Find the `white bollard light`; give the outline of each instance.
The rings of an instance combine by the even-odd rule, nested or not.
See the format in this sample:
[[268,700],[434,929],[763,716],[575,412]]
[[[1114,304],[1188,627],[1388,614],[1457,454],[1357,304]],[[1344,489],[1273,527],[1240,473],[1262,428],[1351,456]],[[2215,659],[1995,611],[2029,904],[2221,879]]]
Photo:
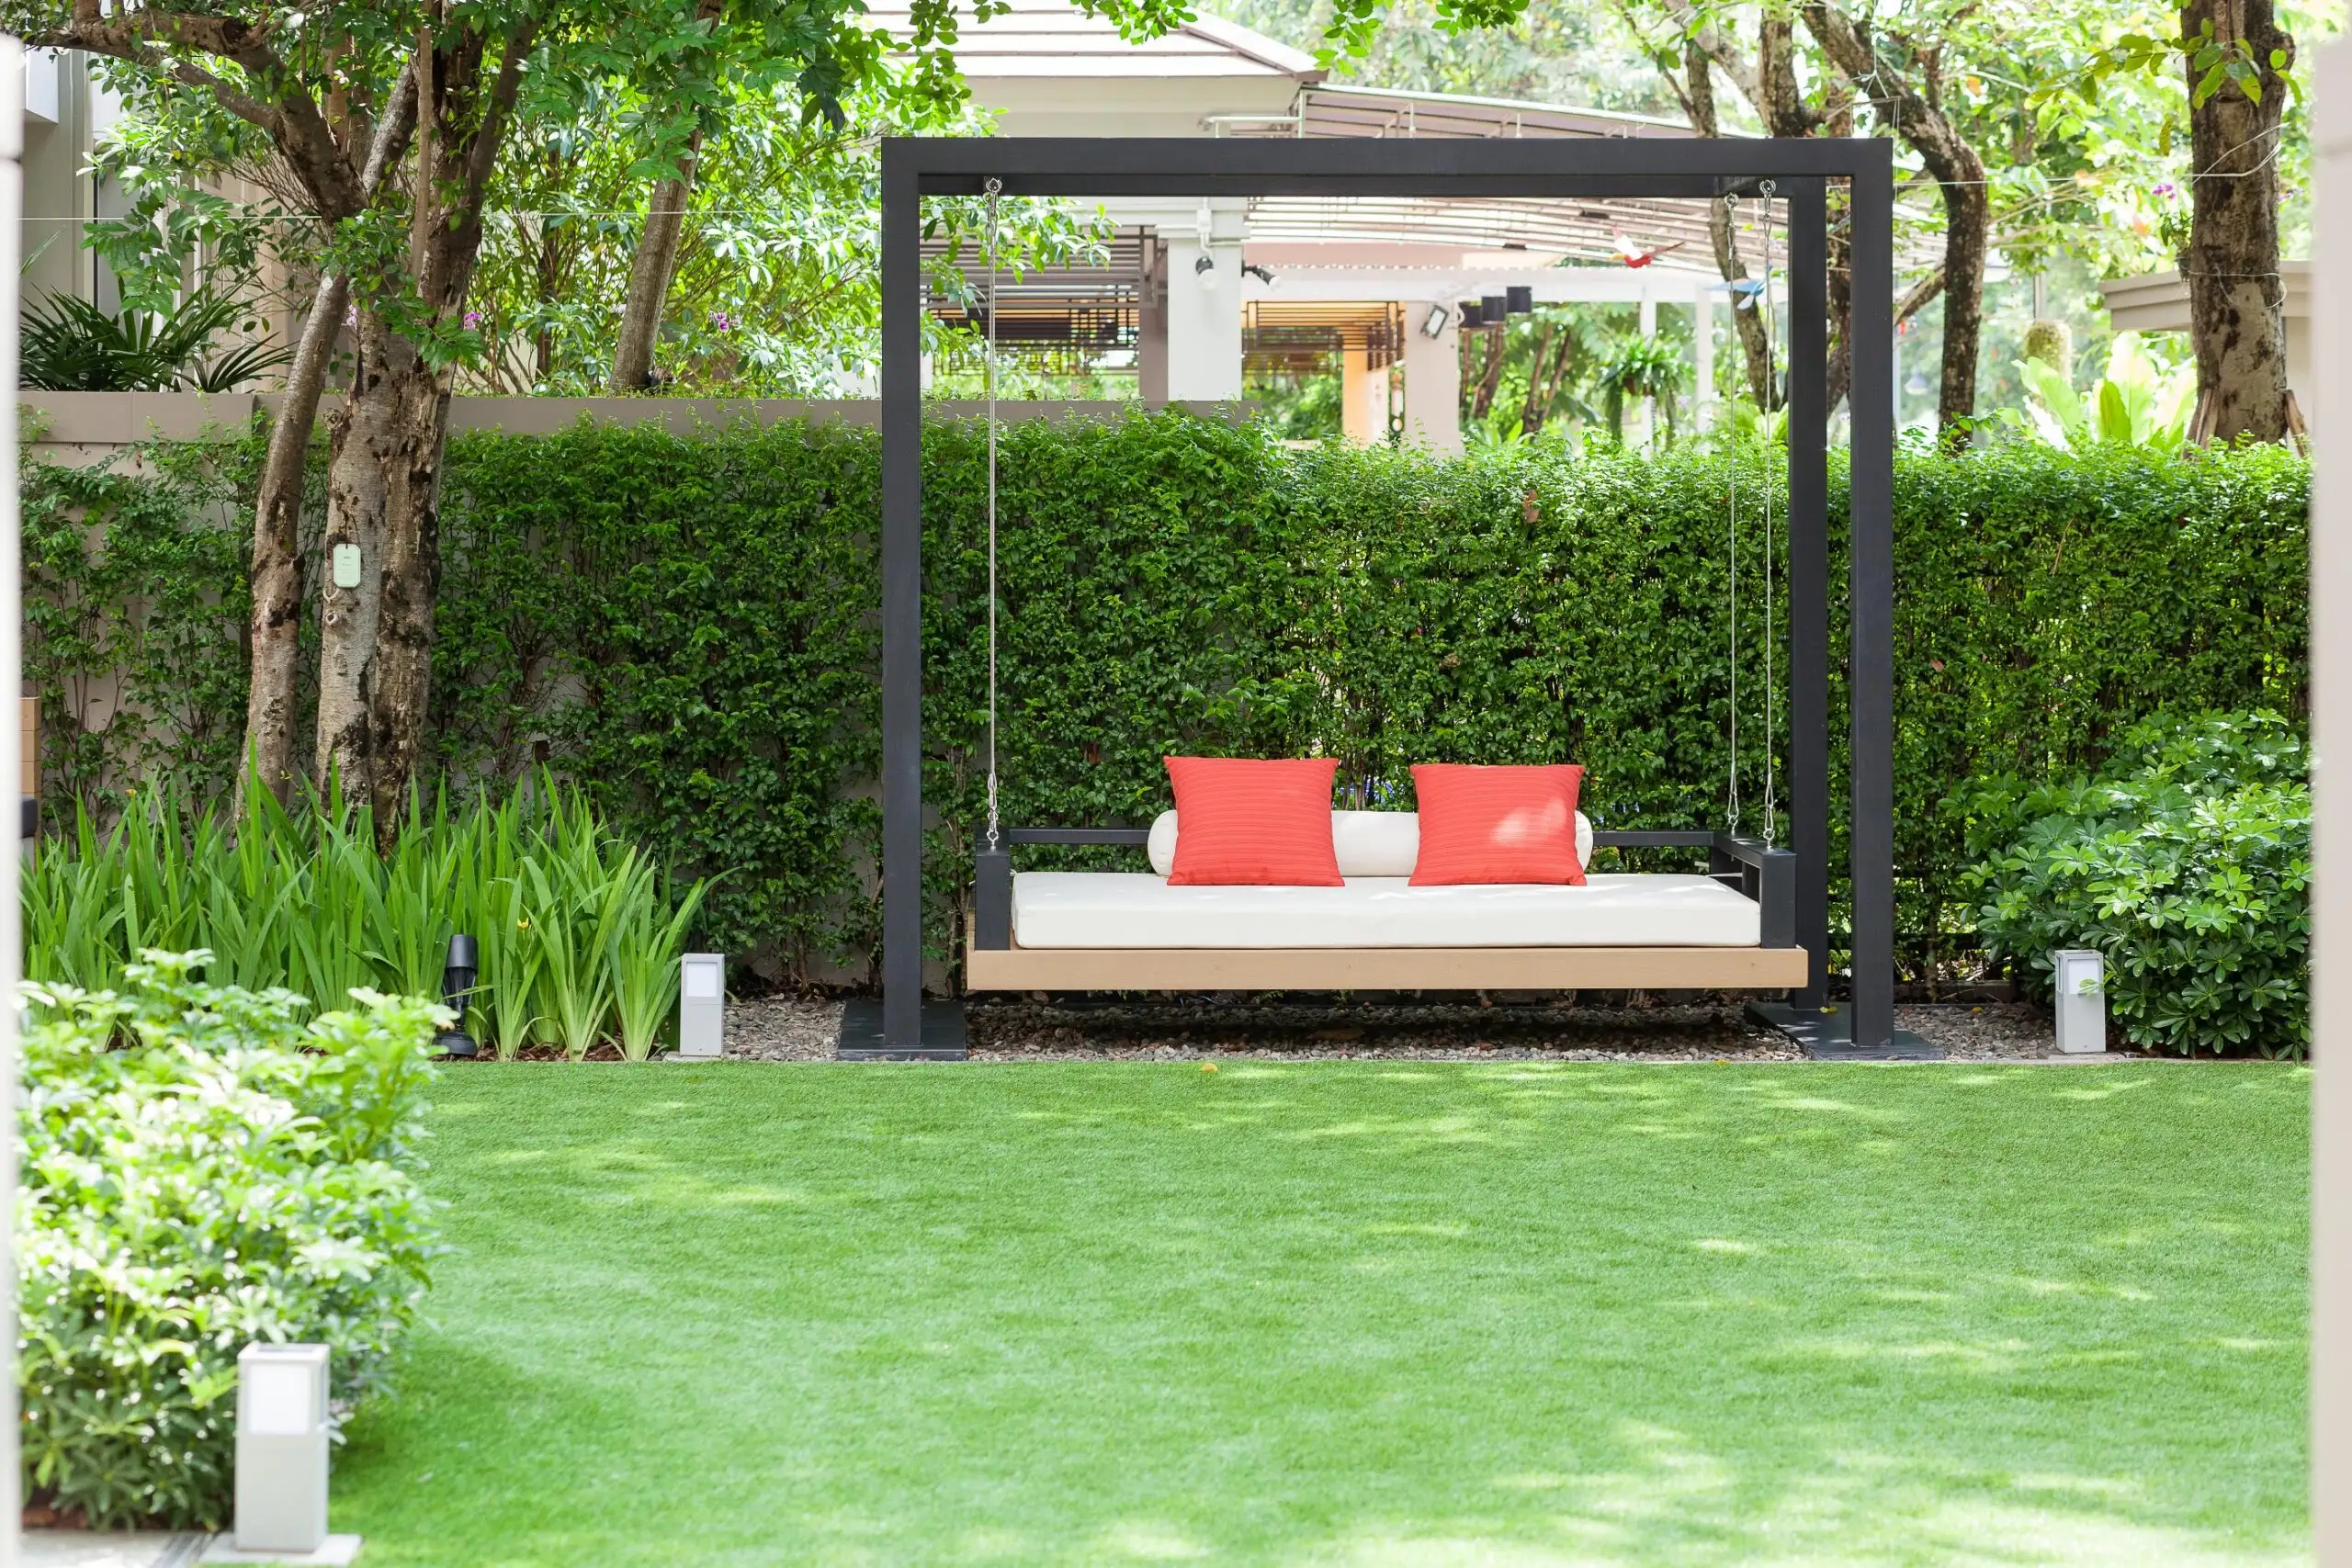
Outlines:
[[724,1020],[724,958],[718,953],[688,953],[682,957],[679,1023],[679,1057],[693,1059],[716,1059],[723,1055]]
[[2057,1050],[2063,1055],[2101,1054],[2107,1050],[2103,955],[2096,950],[2062,950],[2052,952]]
[[235,1483],[235,1545],[240,1550],[308,1554],[322,1548],[328,1534],[329,1430],[328,1404],[329,1348],[322,1344],[251,1344],[240,1355]]

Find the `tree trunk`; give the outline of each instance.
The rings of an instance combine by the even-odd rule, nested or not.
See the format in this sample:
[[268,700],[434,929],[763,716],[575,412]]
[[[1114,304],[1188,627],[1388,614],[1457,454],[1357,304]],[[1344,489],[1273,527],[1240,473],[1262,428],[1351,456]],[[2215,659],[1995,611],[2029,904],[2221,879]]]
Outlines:
[[1555,331],[1553,322],[1545,321],[1539,324],[1537,340],[1530,361],[1528,386],[1522,400],[1520,424],[1522,434],[1532,435],[1542,428],[1546,409],[1544,399],[1547,378],[1545,363],[1551,348]]
[[1575,355],[1578,339],[1573,330],[1564,326],[1546,383],[1540,425],[1548,424],[1558,401],[1570,363]]
[[[1849,390],[1851,365],[1852,231],[1850,193],[1846,186],[1833,180],[1826,190],[1825,248],[1827,272],[1826,291],[1829,338],[1826,378],[1826,410],[1833,412]],[[1834,138],[1851,138],[1856,126],[1851,98],[1833,88],[1822,133]]]
[[257,494],[251,572],[250,685],[244,747],[247,770],[241,770],[236,789],[240,817],[249,776],[269,791],[281,805],[288,802],[297,774],[294,724],[299,700],[300,637],[303,587],[299,532],[309,446],[315,426],[326,371],[348,299],[348,277],[332,273],[322,276],[286,379]]
[[2193,96],[2204,73],[2187,67],[2191,94],[2192,209],[2190,238],[2184,261],[2190,302],[2190,330],[2207,430],[2213,439],[2282,440],[2289,434],[2277,169],[2281,119],[2288,94],[2283,73],[2269,63],[2275,52],[2293,61],[2293,39],[2278,26],[2271,0],[2193,0],[2180,11],[2183,39],[2195,40],[2211,21],[2216,43],[2233,51],[2240,41],[2250,47],[2262,90],[2259,102],[2250,99],[2237,83],[2226,81],[2199,106]]
[[1484,369],[1474,393],[1472,415],[1474,420],[1483,421],[1488,414],[1498,389],[1505,356],[1504,326],[1499,322],[1487,327],[1487,345]]
[[1797,50],[1792,15],[1767,6],[1759,21],[1757,78],[1758,97],[1755,105],[1770,135],[1781,139],[1813,135],[1821,117],[1804,99],[1796,67]]
[[543,313],[542,323],[535,337],[535,368],[537,380],[543,384],[551,377],[555,367],[555,339],[552,326],[546,323],[545,314],[553,305],[560,292],[560,259],[550,219],[543,215],[539,220],[539,242],[536,266],[537,299]]
[[[252,570],[251,653],[245,761],[281,805],[288,803],[296,773],[294,720],[299,705],[300,637],[303,586],[298,529],[309,454],[328,367],[349,299],[349,277],[330,273],[321,276],[284,388],[256,499]],[[359,171],[357,196],[371,202],[398,162],[413,130],[416,102],[414,73],[401,72],[370,136],[367,159]],[[238,815],[242,815],[247,771],[240,770],[237,785]],[[349,116],[349,104],[338,98],[337,121]]]
[[633,258],[611,379],[615,392],[636,391],[650,384],[654,352],[683,235],[684,220],[692,193],[702,134],[698,129],[690,138],[676,177],[659,180],[653,187],[642,232]]
[[[348,399],[331,417],[327,528],[322,547],[328,569],[321,597],[322,642],[314,767],[322,787],[334,784],[345,800],[367,801],[374,797],[369,742],[369,694],[381,604],[381,569],[387,500],[386,472],[397,444],[393,360],[414,361],[413,351],[396,338],[373,307],[360,310],[357,323],[358,355]],[[345,570],[356,551],[356,572]]]
[[[1769,412],[1774,406],[1777,395],[1770,371],[1770,350],[1761,312],[1757,308],[1740,309],[1741,295],[1736,289],[1730,296],[1734,326],[1739,342],[1748,387],[1758,407]],[[1685,85],[1681,96],[1694,130],[1702,137],[1713,138],[1721,136],[1719,114],[1713,90],[1709,57],[1695,38],[1685,48]],[[1728,285],[1747,281],[1749,275],[1736,246],[1736,231],[1732,210],[1720,199],[1708,204],[1710,235],[1719,274]],[[1712,316],[1712,307],[1703,307],[1703,313]]]
[[1892,115],[1883,96],[1872,96],[1878,111],[1918,153],[1928,173],[1938,180],[1945,202],[1947,240],[1941,279],[1945,300],[1944,335],[1939,403],[1939,440],[1948,451],[1965,446],[1973,410],[1981,333],[1984,273],[1989,239],[1990,204],[1983,160],[1942,110],[1939,57],[1930,52],[1918,66],[1920,81],[1879,65],[1873,47],[1851,17],[1826,0],[1805,0],[1802,15],[1825,52],[1849,82],[1875,84],[1876,93],[1892,96]]
[[[698,124],[688,136],[675,175],[654,184],[643,230],[634,255],[611,378],[616,392],[635,391],[650,385],[653,355],[678,255],[686,209],[693,191],[704,131]],[[721,14],[724,0],[696,0],[696,22],[707,38]],[[689,51],[679,61],[682,73],[707,65],[710,58],[700,51]]]
[[[394,841],[424,749],[437,558],[439,483],[448,401],[447,372],[430,364],[369,305],[359,316],[360,359],[349,399],[331,429],[328,553],[346,545],[361,552],[356,585],[330,584],[323,602],[317,761],[322,772],[338,772],[346,798],[371,803],[379,850]],[[408,258],[413,303],[441,324],[461,316],[483,237],[482,201],[514,103],[536,22],[526,21],[504,42],[504,57],[493,76],[484,72],[487,39],[481,33],[421,31],[413,57],[419,107]]]
[[388,844],[404,811],[421,756],[427,713],[437,556],[439,480],[449,398],[444,379],[371,310],[361,316],[362,362],[349,400],[334,422],[330,475],[329,560],[337,547],[356,546],[361,558],[356,586],[338,585],[331,569],[323,600],[317,766],[322,776],[339,778],[345,799],[372,806],[379,844]]
[[1944,305],[1941,376],[1939,395],[1939,441],[1947,451],[1965,448],[1970,437],[1963,422],[1973,419],[1980,354],[1984,286],[1990,222],[1990,204],[1981,163],[1974,163],[1975,183],[1945,183],[1942,186],[1947,220],[1947,242],[1942,269]]
[[388,848],[419,773],[429,711],[431,661],[439,569],[438,544],[440,482],[450,395],[447,378],[420,365],[395,382],[393,424],[397,438],[393,460],[384,474],[386,501],[382,574],[375,660],[368,689],[370,784],[380,844]]

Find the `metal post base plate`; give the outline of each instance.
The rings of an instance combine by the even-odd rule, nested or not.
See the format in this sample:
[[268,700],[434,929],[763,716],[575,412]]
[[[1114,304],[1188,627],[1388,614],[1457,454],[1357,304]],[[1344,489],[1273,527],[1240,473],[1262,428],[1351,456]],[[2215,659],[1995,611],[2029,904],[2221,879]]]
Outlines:
[[1809,1059],[1864,1061],[1940,1061],[1946,1057],[1942,1048],[1910,1032],[1896,1028],[1888,1044],[1858,1046],[1853,1040],[1850,1007],[1843,1003],[1829,1009],[1801,1008],[1784,1003],[1750,1003],[1746,1011],[1750,1018],[1777,1031],[1799,1046]]
[[883,1003],[877,998],[852,998],[844,1004],[837,1052],[839,1060],[966,1060],[968,1055],[964,1006],[960,1001],[924,1001],[921,1008],[920,1045],[913,1049],[891,1048],[884,1044]]

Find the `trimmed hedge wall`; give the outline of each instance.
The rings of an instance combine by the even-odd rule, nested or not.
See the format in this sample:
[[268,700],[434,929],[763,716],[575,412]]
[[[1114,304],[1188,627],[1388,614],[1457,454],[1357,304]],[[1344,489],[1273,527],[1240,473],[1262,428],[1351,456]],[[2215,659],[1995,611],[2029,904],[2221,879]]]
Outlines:
[[[1387,449],[1287,451],[1259,433],[1174,414],[1007,429],[1001,457],[1004,814],[1010,822],[1141,822],[1163,805],[1167,750],[1338,754],[1343,789],[1404,806],[1413,760],[1584,761],[1591,811],[1611,827],[1704,825],[1723,817],[1727,763],[1726,493],[1735,458],[1701,451],[1574,457],[1542,448],[1446,462]],[[542,754],[580,778],[618,821],[698,874],[723,870],[705,936],[730,952],[772,951],[787,977],[861,956],[875,933],[877,448],[870,431],[748,424],[697,439],[594,427],[538,440],[469,434],[451,444],[435,703],[437,745],[453,773],[514,776]],[[1964,823],[1945,801],[1972,774],[2091,768],[2127,723],[2157,709],[2305,709],[2305,464],[2274,448],[2185,460],[2011,446],[1952,460],[1908,450],[1897,469],[1897,839],[1904,925],[1916,955],[1964,928]],[[939,820],[930,874],[943,952],[981,795],[985,705],[983,446],[973,427],[937,427],[927,445],[927,789]],[[1753,829],[1764,792],[1759,517],[1750,512],[1742,532],[1741,794]],[[1751,505],[1769,466],[1755,452],[1736,460]],[[241,583],[219,592],[220,624],[241,619]]]

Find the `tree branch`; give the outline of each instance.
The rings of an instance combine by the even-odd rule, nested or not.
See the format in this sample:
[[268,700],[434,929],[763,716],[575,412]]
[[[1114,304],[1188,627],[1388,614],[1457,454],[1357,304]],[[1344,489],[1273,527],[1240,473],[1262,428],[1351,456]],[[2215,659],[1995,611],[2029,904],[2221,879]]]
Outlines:
[[[70,26],[37,34],[28,41],[40,47],[73,48],[125,61],[212,95],[224,109],[267,133],[328,221],[350,216],[363,208],[353,175],[318,106],[301,90],[269,45],[266,30],[232,18],[139,9],[107,21],[94,0],[77,0]],[[264,101],[189,61],[174,58],[166,50],[207,53],[237,65],[250,83],[279,85],[275,101]]]
[[366,163],[357,177],[363,199],[371,204],[390,171],[401,156],[415,124],[417,103],[417,83],[414,69],[403,66],[394,85],[392,94],[379,120]]
[[1945,280],[1945,268],[1939,264],[1910,287],[1896,304],[1894,319],[1897,326],[1912,318],[1941,292]]
[[1918,152],[1930,172],[1941,185],[1975,185],[1984,179],[1982,160],[1942,114],[1898,72],[1878,70],[1874,49],[1849,17],[1825,0],[1807,0],[1802,7],[1806,25],[1831,61],[1876,107],[1891,96],[1896,105],[1895,129]]
[[477,209],[492,174],[503,138],[503,124],[517,100],[523,65],[536,35],[539,20],[534,17],[520,23],[509,39],[481,128],[469,151],[465,177],[468,209]]
[[1711,17],[1702,17],[1691,0],[1667,0],[1668,10],[1684,28],[1687,37],[1716,65],[1749,102],[1762,113],[1758,74],[1755,66],[1741,58],[1736,49],[1725,38]]

